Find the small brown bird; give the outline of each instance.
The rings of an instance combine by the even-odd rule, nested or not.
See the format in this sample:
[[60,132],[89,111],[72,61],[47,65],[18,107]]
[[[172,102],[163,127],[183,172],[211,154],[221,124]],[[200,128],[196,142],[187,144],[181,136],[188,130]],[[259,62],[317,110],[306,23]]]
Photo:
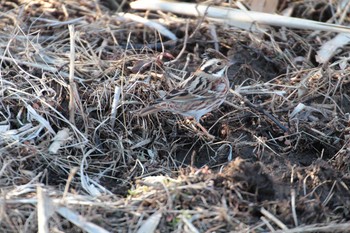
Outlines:
[[[177,88],[173,90],[164,97],[155,101],[153,105],[140,110],[139,115],[143,116],[160,111],[168,111],[188,117],[193,117],[199,123],[200,118],[205,114],[217,109],[225,101],[229,88],[229,81],[227,77],[227,70],[230,64],[227,59],[212,58],[212,59],[203,62],[201,66],[187,79],[182,82]],[[203,129],[206,131],[202,126],[199,126]]]

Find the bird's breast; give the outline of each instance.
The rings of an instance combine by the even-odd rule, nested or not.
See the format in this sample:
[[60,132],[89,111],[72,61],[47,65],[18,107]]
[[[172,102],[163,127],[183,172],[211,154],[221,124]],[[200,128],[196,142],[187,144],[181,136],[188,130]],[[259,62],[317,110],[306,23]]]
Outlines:
[[227,80],[225,79],[220,79],[212,83],[212,87],[211,89],[212,91],[220,93],[225,94],[228,92],[229,88],[229,84]]

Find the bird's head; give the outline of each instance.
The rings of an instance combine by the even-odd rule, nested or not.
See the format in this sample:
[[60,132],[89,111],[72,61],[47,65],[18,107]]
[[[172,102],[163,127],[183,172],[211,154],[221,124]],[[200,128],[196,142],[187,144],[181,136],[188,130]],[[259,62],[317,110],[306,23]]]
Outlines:
[[217,77],[221,77],[224,75],[226,75],[226,71],[230,64],[228,60],[224,59],[217,58],[213,58],[206,61],[201,65],[199,69],[200,71],[212,76]]

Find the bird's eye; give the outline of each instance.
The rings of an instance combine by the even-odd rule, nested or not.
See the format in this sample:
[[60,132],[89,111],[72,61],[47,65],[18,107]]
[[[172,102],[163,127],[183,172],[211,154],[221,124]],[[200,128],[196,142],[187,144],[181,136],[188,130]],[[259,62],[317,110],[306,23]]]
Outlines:
[[222,64],[223,63],[219,61],[215,64],[218,66],[221,66]]

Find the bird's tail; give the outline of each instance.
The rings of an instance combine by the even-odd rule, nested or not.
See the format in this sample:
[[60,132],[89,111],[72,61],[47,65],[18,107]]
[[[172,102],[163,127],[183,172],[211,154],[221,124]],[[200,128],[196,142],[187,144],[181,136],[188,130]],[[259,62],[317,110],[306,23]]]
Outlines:
[[151,106],[141,109],[138,113],[139,116],[145,116],[150,114],[155,113],[161,110],[156,106],[154,105],[155,106]]

